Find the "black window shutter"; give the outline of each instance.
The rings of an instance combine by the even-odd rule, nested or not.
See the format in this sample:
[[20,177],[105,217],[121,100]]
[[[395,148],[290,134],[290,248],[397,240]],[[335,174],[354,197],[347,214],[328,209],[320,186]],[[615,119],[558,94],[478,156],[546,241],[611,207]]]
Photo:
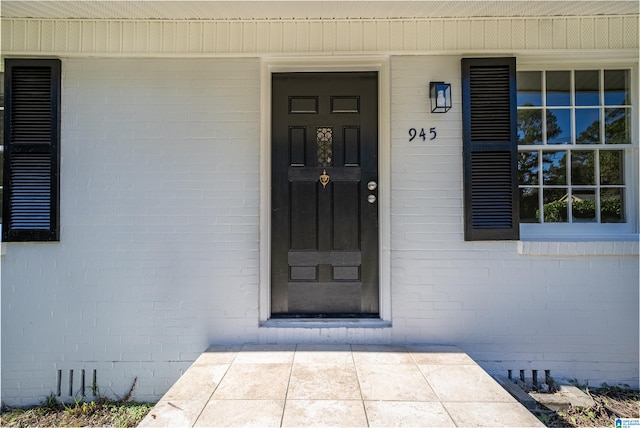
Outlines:
[[464,173],[465,232],[465,240],[519,240],[519,206],[517,174],[516,97],[516,58],[464,58],[462,63],[463,137]]
[[60,59],[5,59],[5,127],[4,150],[3,241],[59,241],[59,180],[60,96],[61,68]]

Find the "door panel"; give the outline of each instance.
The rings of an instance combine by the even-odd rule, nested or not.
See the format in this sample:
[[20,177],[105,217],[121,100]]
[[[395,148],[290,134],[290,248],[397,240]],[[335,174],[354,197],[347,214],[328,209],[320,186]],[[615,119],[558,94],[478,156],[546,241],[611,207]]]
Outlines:
[[374,316],[378,314],[378,203],[366,200],[371,194],[377,198],[377,190],[368,190],[368,181],[377,181],[378,149],[377,72],[357,73],[281,73],[272,75],[272,259],[271,273],[272,316]]

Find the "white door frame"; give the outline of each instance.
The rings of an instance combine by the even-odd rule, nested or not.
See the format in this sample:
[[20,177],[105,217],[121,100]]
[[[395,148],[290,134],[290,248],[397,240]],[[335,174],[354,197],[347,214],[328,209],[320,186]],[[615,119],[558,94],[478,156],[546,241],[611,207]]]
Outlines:
[[270,279],[271,257],[271,90],[272,74],[278,72],[334,72],[357,71],[378,71],[378,132],[379,144],[378,148],[379,170],[378,184],[379,210],[379,266],[380,320],[391,323],[391,256],[390,252],[391,230],[391,199],[390,188],[391,184],[390,103],[390,75],[389,56],[357,56],[327,57],[316,57],[263,58],[261,66],[261,104],[260,171],[260,275],[259,298],[259,320],[261,325],[271,317],[271,288]]

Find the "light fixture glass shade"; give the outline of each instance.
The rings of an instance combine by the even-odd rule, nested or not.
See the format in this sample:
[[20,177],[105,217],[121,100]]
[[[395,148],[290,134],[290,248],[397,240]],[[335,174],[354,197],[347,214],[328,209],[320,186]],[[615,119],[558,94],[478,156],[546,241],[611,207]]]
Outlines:
[[429,87],[429,93],[431,112],[434,113],[444,113],[451,109],[452,105],[451,98],[451,84],[443,82],[430,82]]

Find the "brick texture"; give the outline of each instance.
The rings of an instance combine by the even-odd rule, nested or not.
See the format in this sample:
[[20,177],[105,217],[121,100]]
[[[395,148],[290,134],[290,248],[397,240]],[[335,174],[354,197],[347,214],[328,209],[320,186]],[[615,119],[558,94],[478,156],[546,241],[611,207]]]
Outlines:
[[[259,140],[259,60],[175,60],[63,60],[61,198],[61,242],[52,244],[8,244],[2,262],[2,400],[9,404],[30,404],[57,390],[57,370],[63,370],[63,398],[67,395],[67,371],[96,370],[101,393],[125,395],[136,376],[139,380],[135,392],[141,397],[151,398],[163,393],[189,364],[213,341],[241,341],[254,336],[258,318]],[[79,382],[72,389],[77,394]]]
[[[123,396],[137,377],[135,399],[158,399],[198,355],[212,343],[422,343],[458,345],[492,373],[506,375],[508,370],[550,370],[552,376],[578,379],[591,385],[625,383],[638,387],[638,245],[610,243],[615,255],[604,257],[608,245],[589,243],[574,248],[565,244],[537,246],[515,242],[464,242],[463,235],[460,57],[393,57],[391,83],[391,160],[392,183],[391,196],[392,327],[279,328],[259,326],[260,60],[256,59],[63,59],[61,206],[61,243],[7,244],[2,261],[2,401],[10,405],[32,404],[57,391],[59,370],[63,400],[80,391],[80,370],[85,370],[85,385],[91,385],[94,369],[100,393]],[[428,84],[432,80],[451,81],[454,108],[445,115],[428,114]],[[409,139],[409,128],[436,128],[436,140]]]

